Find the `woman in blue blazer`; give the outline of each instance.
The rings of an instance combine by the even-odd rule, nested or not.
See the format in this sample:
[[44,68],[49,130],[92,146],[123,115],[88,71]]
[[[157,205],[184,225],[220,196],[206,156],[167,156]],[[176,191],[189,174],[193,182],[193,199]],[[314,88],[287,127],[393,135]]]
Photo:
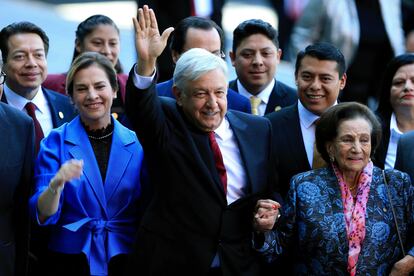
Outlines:
[[[414,268],[413,228],[414,224],[413,201],[414,192],[407,174],[394,170],[386,170],[384,174],[388,184],[384,180],[382,170],[373,165],[370,158],[381,138],[381,127],[374,114],[364,105],[349,102],[336,105],[324,113],[319,120],[316,129],[317,149],[329,166],[299,174],[293,177],[285,206],[283,206],[283,217],[273,231],[265,232],[265,243],[255,245],[264,255],[272,259],[283,253],[287,246],[294,246],[294,273],[302,275],[386,275],[408,275]],[[267,199],[258,203],[257,223],[261,222],[260,218],[276,220],[276,205],[272,206]],[[401,236],[401,243],[406,248],[403,255],[391,206],[395,209],[395,214]]]
[[36,190],[29,203],[33,218],[41,225],[53,225],[49,245],[51,253],[48,262],[50,275],[122,275],[123,265],[126,261],[126,255],[129,251],[137,228],[139,203],[141,188],[140,177],[143,158],[143,150],[134,132],[124,127],[111,116],[110,109],[118,88],[116,74],[110,61],[98,53],[87,52],[80,55],[73,63],[68,73],[67,80],[68,92],[80,115],[70,122],[53,131],[42,142],[35,169]]

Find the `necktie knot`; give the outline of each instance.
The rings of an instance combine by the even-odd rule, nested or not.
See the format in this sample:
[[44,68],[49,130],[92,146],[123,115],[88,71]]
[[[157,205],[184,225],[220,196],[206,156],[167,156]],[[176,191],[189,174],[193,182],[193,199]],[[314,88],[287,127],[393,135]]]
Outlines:
[[25,110],[26,108],[28,115],[29,113],[29,116],[33,117],[35,113],[36,107],[36,105],[35,104],[31,102],[27,102],[25,106]]
[[259,115],[259,113],[258,108],[261,102],[261,98],[255,96],[251,96],[250,99],[251,109],[251,113],[254,115]]

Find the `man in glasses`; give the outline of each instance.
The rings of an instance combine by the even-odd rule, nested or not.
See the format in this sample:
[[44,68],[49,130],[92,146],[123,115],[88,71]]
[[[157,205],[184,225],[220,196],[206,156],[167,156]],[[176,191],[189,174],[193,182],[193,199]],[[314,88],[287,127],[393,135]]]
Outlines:
[[[175,28],[171,38],[170,47],[173,63],[174,61],[174,65],[183,53],[193,48],[202,48],[222,58],[226,58],[223,50],[224,46],[224,37],[223,30],[212,20],[200,17],[191,16],[180,21]],[[228,105],[228,109],[238,110],[243,112],[250,113],[250,104],[249,100],[230,89],[228,89],[227,97]],[[172,92],[173,80],[171,79],[167,81],[157,84],[157,92],[159,96],[174,97]]]

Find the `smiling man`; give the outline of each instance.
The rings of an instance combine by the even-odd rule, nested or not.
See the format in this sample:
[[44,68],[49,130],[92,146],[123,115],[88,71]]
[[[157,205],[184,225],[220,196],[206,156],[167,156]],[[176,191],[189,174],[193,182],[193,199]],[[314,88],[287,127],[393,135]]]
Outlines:
[[148,163],[150,177],[154,191],[152,200],[146,211],[137,236],[136,250],[132,257],[133,261],[128,275],[209,275],[236,276],[259,275],[259,261],[251,246],[253,213],[257,199],[268,194],[272,183],[271,154],[271,130],[269,121],[261,117],[227,109],[227,65],[221,58],[204,49],[194,48],[184,52],[177,61],[173,78],[173,91],[177,100],[157,96],[154,81],[156,60],[165,47],[168,35],[172,30],[168,29],[160,36],[153,11],[144,6],[139,12],[139,22],[134,20],[138,61],[128,79],[126,99],[126,111],[143,146]]
[[303,51],[299,52],[297,58],[295,68],[295,79],[297,87],[299,99],[297,103],[278,112],[267,115],[267,118],[271,121],[275,148],[274,154],[278,161],[278,165],[277,169],[279,177],[282,196],[285,196],[289,188],[289,183],[292,176],[298,173],[306,171],[314,168],[314,156],[315,124],[320,115],[330,107],[336,104],[339,93],[345,86],[346,82],[345,65],[345,61],[341,52],[331,44],[325,43],[319,43],[309,46]]
[[3,28],[0,33],[0,47],[4,64],[3,69],[7,76],[4,86],[4,91],[1,100],[18,109],[29,114],[34,119],[36,135],[36,152],[39,147],[40,139],[44,136],[48,135],[51,129],[59,126],[66,122],[70,121],[75,115],[74,110],[67,97],[53,91],[42,88],[41,86],[47,75],[47,62],[46,58],[49,46],[49,39],[43,30],[37,26],[29,22],[17,22],[9,25]]
[[[275,170],[279,178],[278,187],[282,196],[286,197],[292,176],[313,169],[326,165],[322,162],[316,162],[322,159],[314,148],[315,136],[315,125],[320,115],[330,107],[336,104],[339,93],[346,85],[345,62],[344,57],[340,51],[332,45],[327,43],[318,43],[307,47],[302,51],[298,53],[295,68],[295,77],[299,99],[297,104],[284,108],[280,111],[271,113],[266,116],[272,124],[273,140],[273,156],[277,162]],[[282,275],[292,275],[293,258],[289,257],[292,252],[286,251],[284,256],[269,268],[269,272],[278,271]]]
[[239,24],[233,32],[233,45],[230,53],[230,57],[237,74],[237,79],[230,82],[229,87],[250,100],[251,104],[252,114],[257,115],[264,115],[295,103],[297,99],[296,91],[292,88],[275,79],[275,75],[277,66],[280,62],[282,51],[279,47],[278,36],[277,30],[268,23],[258,19],[250,19]]

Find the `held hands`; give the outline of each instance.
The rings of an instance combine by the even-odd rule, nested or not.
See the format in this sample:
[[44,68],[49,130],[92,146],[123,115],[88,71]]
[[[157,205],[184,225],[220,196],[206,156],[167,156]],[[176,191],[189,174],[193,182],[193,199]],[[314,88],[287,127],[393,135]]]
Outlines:
[[255,209],[253,221],[253,227],[255,231],[263,233],[271,230],[277,220],[280,216],[279,208],[282,206],[278,202],[268,199],[264,200],[258,200]]
[[160,35],[158,28],[157,21],[153,10],[148,8],[145,4],[143,8],[139,8],[137,18],[133,18],[133,22],[135,31],[135,42],[138,58],[137,74],[144,76],[148,76],[151,75],[155,67],[156,58],[162,53],[166,46],[168,38],[174,28],[170,27],[168,28]]
[[390,275],[393,276],[403,276],[407,275],[408,276],[414,269],[414,257],[410,255],[406,255],[404,258],[395,263],[391,271]]
[[49,188],[51,192],[55,194],[63,189],[65,183],[74,179],[78,179],[81,176],[83,168],[83,160],[80,160],[72,159],[67,161],[62,165],[57,173],[50,182],[49,184]]

